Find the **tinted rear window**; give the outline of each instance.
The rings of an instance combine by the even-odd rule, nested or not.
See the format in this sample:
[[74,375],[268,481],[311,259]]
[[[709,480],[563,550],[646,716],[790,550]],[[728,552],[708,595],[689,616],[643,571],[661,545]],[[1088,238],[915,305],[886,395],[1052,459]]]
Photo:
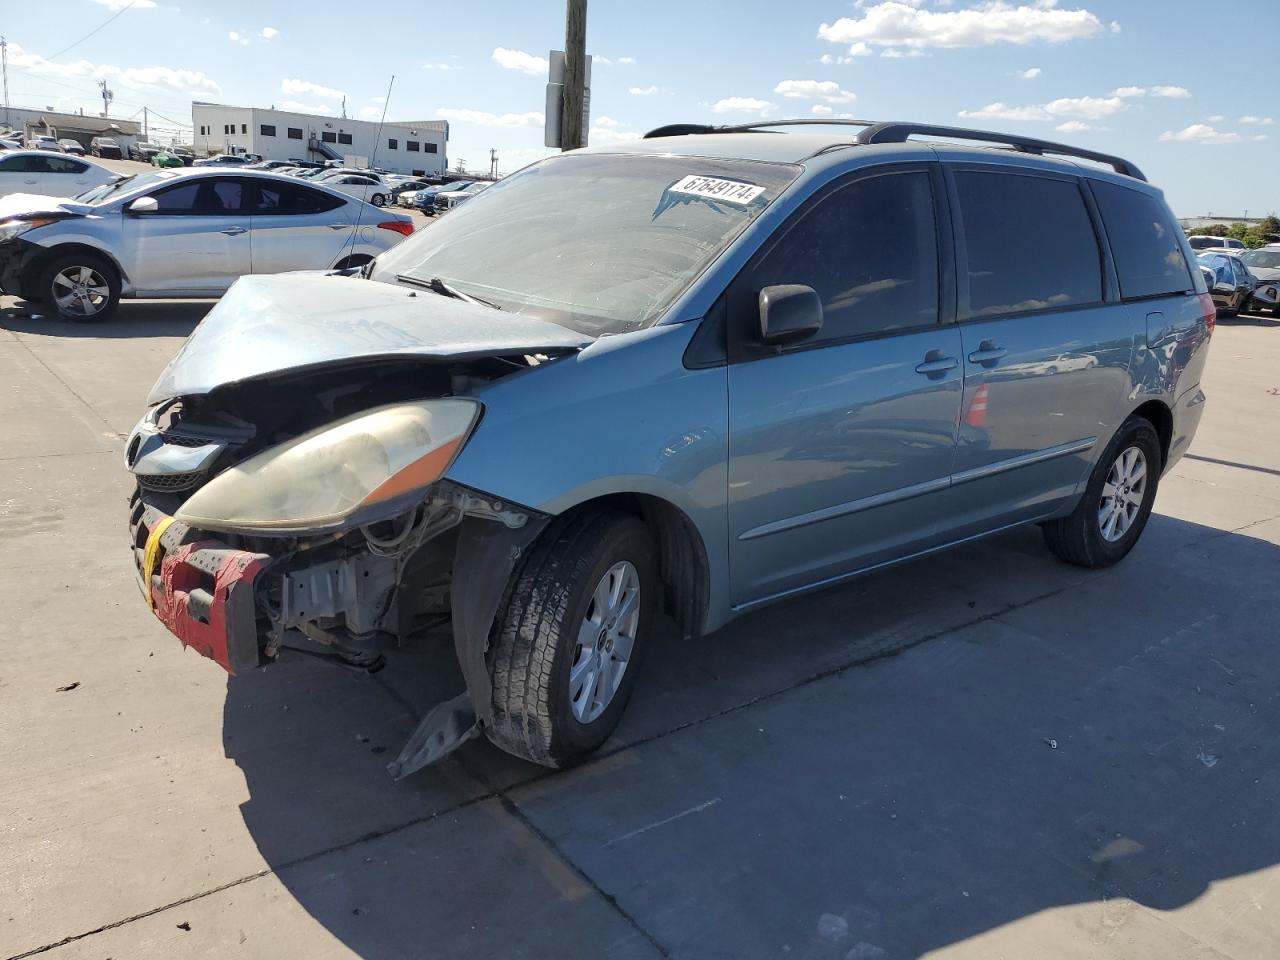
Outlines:
[[964,242],[968,260],[969,306],[967,316],[980,317],[1100,302],[1102,298],[1102,275],[1096,236],[1078,185],[1071,181],[1032,176],[982,172],[957,172],[955,178],[963,222]]
[[1095,181],[1091,185],[1105,225],[1119,277],[1120,291],[1123,298],[1138,298],[1180,293],[1194,288],[1180,242],[1182,233],[1163,203],[1151,195],[1107,182]]

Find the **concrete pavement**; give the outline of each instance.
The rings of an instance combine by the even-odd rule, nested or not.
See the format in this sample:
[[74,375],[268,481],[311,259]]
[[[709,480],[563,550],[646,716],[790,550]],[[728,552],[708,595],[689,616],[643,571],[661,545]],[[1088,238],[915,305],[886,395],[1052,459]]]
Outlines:
[[447,637],[370,677],[306,662],[275,667],[233,680],[171,639],[138,598],[123,528],[129,483],[118,453],[155,376],[207,304],[127,303],[101,328],[32,321],[0,301],[0,612],[6,654],[0,662],[0,958],[339,957],[802,957],[807,958],[1274,957],[1280,944],[1280,741],[1280,429],[1280,323],[1248,317],[1219,323],[1205,380],[1210,402],[1192,453],[1165,479],[1145,538],[1121,566],[1095,574],[1058,564],[1028,529],[756,613],[691,646],[667,629],[651,654],[621,732],[591,764],[556,776],[474,741],[445,763],[394,785],[383,770],[425,706],[449,683]]

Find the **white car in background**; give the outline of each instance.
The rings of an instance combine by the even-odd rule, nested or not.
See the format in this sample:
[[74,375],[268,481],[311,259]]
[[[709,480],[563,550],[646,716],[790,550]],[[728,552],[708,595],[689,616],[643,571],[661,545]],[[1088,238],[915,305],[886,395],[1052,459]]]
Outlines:
[[176,298],[220,297],[240,276],[304,270],[344,270],[363,265],[413,233],[413,221],[405,215],[377,210],[325,187],[266,172],[199,168],[186,171],[161,170],[139,174],[65,200],[47,196],[15,196],[0,200],[0,292],[45,304],[44,313],[55,319],[85,322],[107,319],[121,297]]
[[380,176],[374,173],[359,173],[339,172],[328,176],[315,177],[311,182],[319,184],[356,198],[380,208],[386,206],[392,197],[391,186],[383,182]]
[[437,193],[434,198],[433,208],[436,213],[442,213],[452,209],[490,186],[491,182],[483,181],[477,181],[461,189]]
[[88,160],[66,155],[57,155],[45,150],[17,150],[5,152],[0,158],[0,197],[16,194],[31,194],[54,197],[74,197],[92,188],[118,180],[120,175]]

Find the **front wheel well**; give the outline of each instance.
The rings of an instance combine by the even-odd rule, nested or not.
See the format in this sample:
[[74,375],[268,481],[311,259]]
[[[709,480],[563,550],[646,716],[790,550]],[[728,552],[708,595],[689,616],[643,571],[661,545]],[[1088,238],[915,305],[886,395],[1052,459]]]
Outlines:
[[709,564],[705,547],[697,529],[684,511],[668,501],[656,496],[636,493],[619,493],[596,498],[574,506],[564,516],[586,509],[613,508],[634,515],[644,522],[654,540],[659,560],[659,574],[663,583],[664,607],[681,628],[682,635],[687,639],[701,634],[708,607],[710,576]]
[[37,300],[43,296],[43,291],[39,290],[40,281],[48,264],[57,258],[70,254],[86,254],[105,261],[114,269],[123,287],[128,282],[127,277],[117,260],[110,254],[96,247],[81,243],[61,243],[47,248],[37,256],[32,257],[23,269],[21,284],[25,299]]
[[1167,463],[1172,440],[1173,425],[1172,414],[1168,406],[1159,400],[1150,400],[1143,404],[1133,411],[1133,415],[1141,417],[1149,421],[1155,429],[1160,441],[1162,465]]

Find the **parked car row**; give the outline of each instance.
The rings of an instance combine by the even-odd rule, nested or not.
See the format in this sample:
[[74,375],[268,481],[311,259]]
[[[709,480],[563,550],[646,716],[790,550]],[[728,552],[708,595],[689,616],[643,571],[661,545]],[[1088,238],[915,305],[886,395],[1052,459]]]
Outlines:
[[50,197],[72,197],[98,186],[120,179],[120,175],[88,160],[68,155],[55,155],[48,151],[26,149],[9,151],[0,154],[0,199],[13,194],[35,194]]
[[[309,184],[264,171],[158,170],[123,178],[81,160],[27,151],[0,157],[0,176],[27,177],[24,194],[0,198],[0,292],[43,304],[47,312],[60,320],[99,321],[111,316],[120,298],[217,297],[241,276],[300,270],[341,270],[361,266],[414,232],[410,217],[377,210],[324,184]],[[70,199],[38,194],[44,175],[26,171],[33,157],[54,164],[77,164],[112,177]],[[8,173],[4,164],[20,162],[25,169]]]
[[1197,261],[1220,316],[1233,316],[1241,312],[1256,313],[1268,312],[1280,317],[1280,243],[1247,251],[1239,249],[1212,248],[1199,253]]

